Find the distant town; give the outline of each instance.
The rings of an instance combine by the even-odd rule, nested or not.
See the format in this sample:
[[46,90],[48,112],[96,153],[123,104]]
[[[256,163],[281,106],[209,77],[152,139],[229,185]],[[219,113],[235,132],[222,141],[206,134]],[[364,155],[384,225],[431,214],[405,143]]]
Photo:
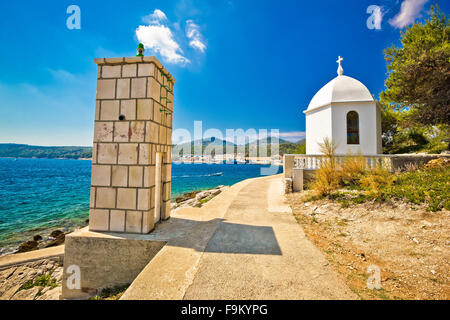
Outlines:
[[252,157],[246,156],[242,152],[237,154],[226,154],[210,156],[206,155],[190,156],[179,156],[172,159],[173,163],[198,163],[221,164],[248,164],[271,165],[277,165],[281,166],[283,162],[283,158],[280,154],[267,157]]
[[[277,144],[274,143],[272,151],[272,142],[270,138],[263,140],[259,140],[243,145],[237,145],[218,139],[207,138],[200,141],[193,141],[172,146],[172,159],[174,163],[204,163],[227,164],[249,164],[272,165],[282,165],[282,159],[284,154],[305,154],[305,141],[301,140],[295,143],[280,139]],[[21,144],[4,143],[0,145],[0,158],[27,158],[50,159],[65,159],[88,160],[92,158],[92,147],[64,146],[36,146]]]

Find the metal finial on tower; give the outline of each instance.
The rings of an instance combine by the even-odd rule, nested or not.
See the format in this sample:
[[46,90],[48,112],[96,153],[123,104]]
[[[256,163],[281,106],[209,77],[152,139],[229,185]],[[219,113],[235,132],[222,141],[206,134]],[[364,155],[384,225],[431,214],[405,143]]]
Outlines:
[[341,63],[344,59],[340,56],[339,56],[337,61],[336,61],[339,65],[337,72],[338,76],[342,76],[344,72],[343,68],[342,67]]
[[136,56],[144,56],[144,45],[141,43],[140,42],[137,48],[137,52]]

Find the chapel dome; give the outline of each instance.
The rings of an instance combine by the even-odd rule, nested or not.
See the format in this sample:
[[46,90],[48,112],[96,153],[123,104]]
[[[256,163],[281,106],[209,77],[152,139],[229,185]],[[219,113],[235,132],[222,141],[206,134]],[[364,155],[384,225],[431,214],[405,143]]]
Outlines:
[[343,75],[339,75],[319,90],[315,95],[311,101],[306,112],[313,110],[332,103],[341,102],[371,102],[375,101],[367,87],[359,81],[353,78]]

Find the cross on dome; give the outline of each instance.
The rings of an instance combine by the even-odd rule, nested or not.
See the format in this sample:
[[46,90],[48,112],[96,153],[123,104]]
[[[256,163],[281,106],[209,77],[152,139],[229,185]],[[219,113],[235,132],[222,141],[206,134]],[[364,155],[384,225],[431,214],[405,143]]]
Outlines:
[[344,71],[342,67],[341,63],[344,59],[340,56],[339,56],[337,61],[335,61],[339,64],[338,71],[337,69],[338,76],[342,76]]

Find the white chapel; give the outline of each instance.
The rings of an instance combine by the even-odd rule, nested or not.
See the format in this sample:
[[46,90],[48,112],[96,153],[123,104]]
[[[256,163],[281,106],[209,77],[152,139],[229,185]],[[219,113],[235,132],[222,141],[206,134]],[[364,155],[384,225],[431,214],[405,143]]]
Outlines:
[[361,153],[363,155],[376,155],[382,153],[381,134],[381,113],[379,103],[375,100],[366,86],[356,79],[343,75],[343,69],[341,65],[343,58],[339,57],[338,62],[338,76],[332,80],[316,93],[305,112],[306,118],[306,154],[313,155],[320,155],[319,143],[323,142],[324,138],[328,137],[337,145],[336,154],[340,155],[344,155],[350,152],[353,154]]

